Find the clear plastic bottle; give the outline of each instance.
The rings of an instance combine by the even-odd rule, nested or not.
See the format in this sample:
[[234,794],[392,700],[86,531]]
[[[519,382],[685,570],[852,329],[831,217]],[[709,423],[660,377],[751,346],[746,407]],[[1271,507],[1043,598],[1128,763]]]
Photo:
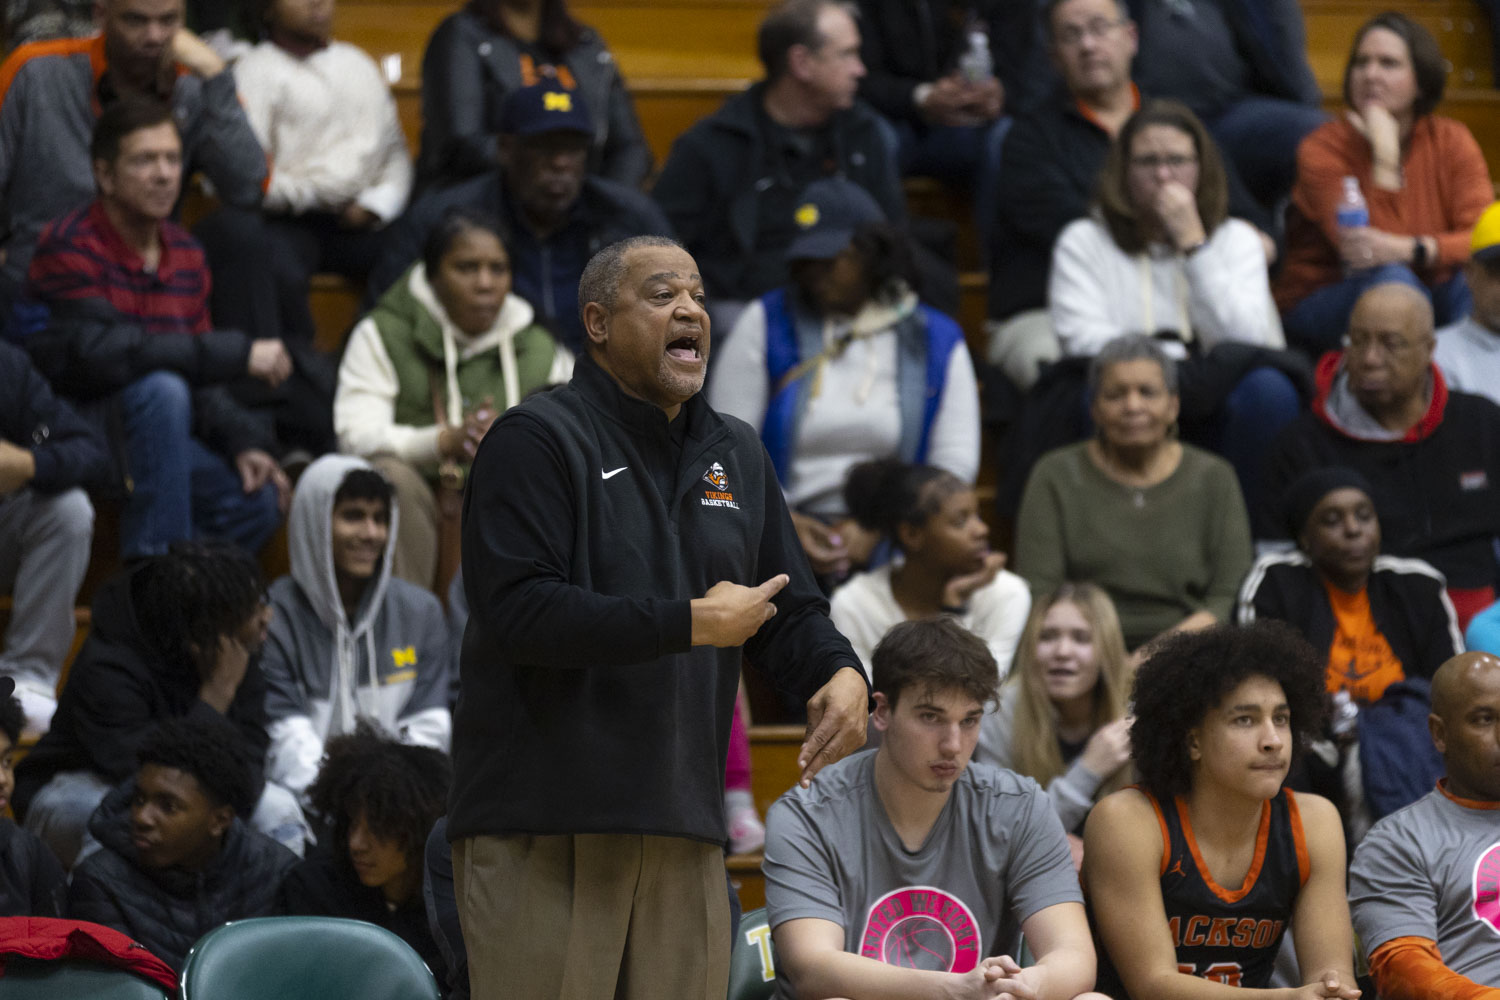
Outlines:
[[994,76],[994,66],[988,43],[988,36],[983,30],[973,29],[968,32],[968,47],[959,60],[959,71],[968,83],[981,83]]
[[[1358,179],[1353,176],[1342,177],[1343,191],[1336,208],[1336,224],[1340,230],[1367,227],[1369,223],[1369,215],[1367,203],[1359,186]],[[1355,265],[1346,264],[1346,271],[1359,270]]]
[[1367,227],[1369,223],[1369,214],[1366,201],[1359,186],[1358,179],[1353,176],[1346,176],[1342,179],[1344,191],[1336,208],[1336,223],[1342,229]]

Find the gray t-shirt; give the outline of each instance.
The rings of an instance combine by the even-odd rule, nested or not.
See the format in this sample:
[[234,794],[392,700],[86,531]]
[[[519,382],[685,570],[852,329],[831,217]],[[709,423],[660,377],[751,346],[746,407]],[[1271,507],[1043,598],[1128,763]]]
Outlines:
[[[808,789],[793,787],[768,810],[764,865],[768,918],[771,928],[794,918],[820,918],[844,927],[847,951],[898,965],[936,971],[967,972],[990,954],[1015,954],[1021,922],[1047,906],[1083,900],[1063,829],[1044,791],[1030,778],[972,762],[952,788],[949,799],[919,850],[907,851],[888,818],[874,786],[875,749],[855,755],[824,770]],[[796,997],[782,972],[777,969],[778,997]]]
[[1447,968],[1486,987],[1500,987],[1500,808],[1472,808],[1452,798],[1440,788],[1378,822],[1357,848],[1350,870],[1349,896],[1354,927],[1368,955],[1396,937],[1418,937],[1435,941]]

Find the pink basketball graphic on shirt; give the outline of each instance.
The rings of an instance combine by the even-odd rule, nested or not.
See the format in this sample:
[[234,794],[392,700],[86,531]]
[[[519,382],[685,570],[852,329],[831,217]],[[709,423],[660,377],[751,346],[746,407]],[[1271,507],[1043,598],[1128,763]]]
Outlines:
[[1495,932],[1500,933],[1500,843],[1496,843],[1482,853],[1476,862],[1473,877],[1473,912],[1475,917],[1484,922]]
[[893,965],[923,970],[961,973],[973,970],[980,959],[980,940],[977,922],[971,910],[960,900],[939,889],[927,885],[896,889],[877,900],[870,908],[861,941],[861,955]]

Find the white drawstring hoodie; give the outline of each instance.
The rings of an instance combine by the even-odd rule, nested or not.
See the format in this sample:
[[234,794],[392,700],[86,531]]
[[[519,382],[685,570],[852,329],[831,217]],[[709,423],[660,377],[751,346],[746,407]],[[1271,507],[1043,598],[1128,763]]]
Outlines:
[[350,621],[339,592],[332,551],[332,514],[335,494],[351,470],[372,468],[361,458],[328,454],[310,465],[299,480],[288,523],[291,575],[272,584],[271,599],[276,610],[262,663],[271,689],[267,707],[271,717],[268,777],[301,794],[316,775],[326,739],[352,731],[358,718],[368,718],[406,742],[448,750],[452,722],[446,702],[449,653],[441,607],[433,595],[389,576],[400,516],[393,504],[385,552]]

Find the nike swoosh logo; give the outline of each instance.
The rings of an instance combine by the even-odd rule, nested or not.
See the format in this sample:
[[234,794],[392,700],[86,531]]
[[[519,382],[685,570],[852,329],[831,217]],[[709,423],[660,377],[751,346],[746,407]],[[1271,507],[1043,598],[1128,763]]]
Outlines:
[[607,480],[626,470],[628,466],[620,467],[614,470],[606,472],[601,470],[602,479]]

